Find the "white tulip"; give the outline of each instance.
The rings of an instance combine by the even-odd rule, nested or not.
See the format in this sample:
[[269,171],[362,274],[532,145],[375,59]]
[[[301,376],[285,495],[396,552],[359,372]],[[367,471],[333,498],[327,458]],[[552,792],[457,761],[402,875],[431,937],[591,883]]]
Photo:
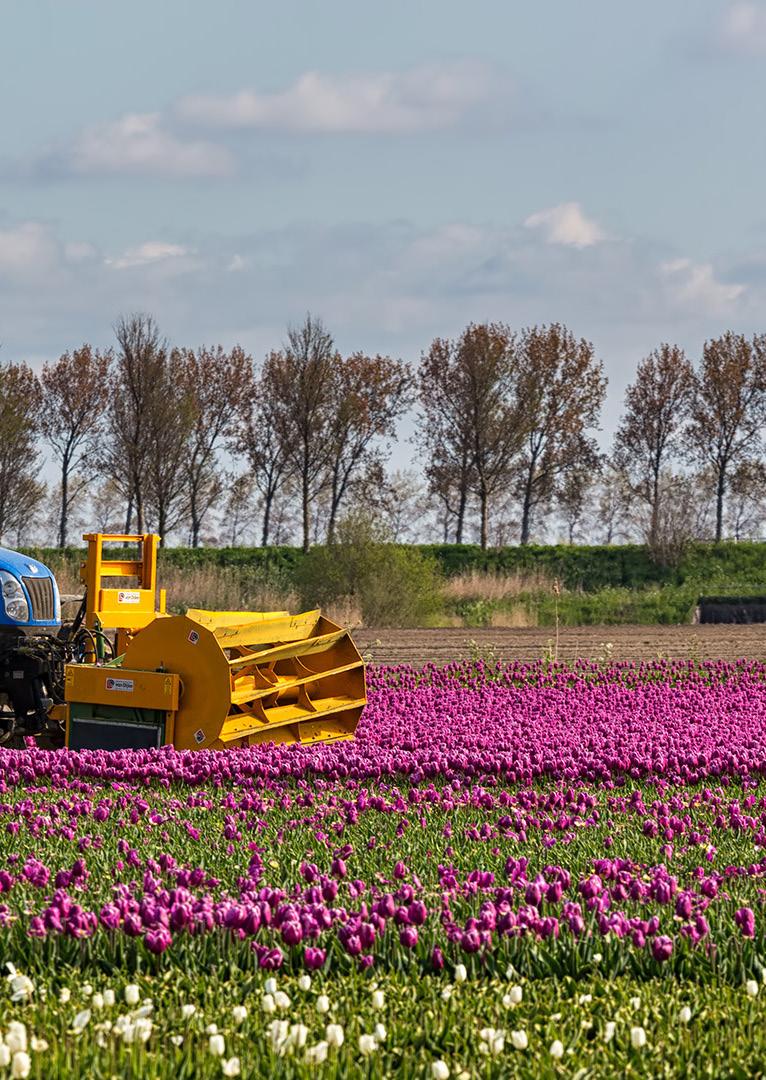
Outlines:
[[140,994],[139,987],[134,984],[128,984],[124,990],[124,999],[127,1005],[134,1006],[138,1004],[140,999]]
[[74,1019],[72,1027],[74,1033],[79,1034],[82,1032],[89,1022],[92,1014],[89,1008],[78,1013]]
[[87,983],[81,987],[81,992],[84,997],[90,997],[93,993],[93,988],[91,984]]
[[434,1080],[448,1080],[450,1073],[449,1066],[442,1060],[440,1059],[433,1062],[431,1066],[431,1075]]
[[273,995],[273,997],[276,1007],[282,1010],[286,1010],[290,1008],[290,1000],[287,994],[281,991],[276,991]]
[[10,978],[11,1002],[24,1002],[31,996],[34,991],[34,985],[31,979],[24,975],[16,974]]
[[235,1024],[240,1025],[247,1017],[247,1010],[245,1006],[237,1005],[232,1008],[232,1019]]
[[208,1044],[210,1053],[215,1056],[221,1057],[225,1052],[225,1043],[223,1035],[216,1033],[209,1036],[209,1040]]
[[467,981],[467,969],[461,962],[455,966],[454,977],[455,982],[461,983]]
[[261,1002],[261,1007],[264,1012],[268,1014],[273,1014],[276,1010],[276,1004],[273,995],[269,993],[265,993],[262,997]]
[[103,996],[99,991],[93,994],[91,1002],[93,1008],[99,1010],[104,1007],[104,1000]]
[[378,1049],[378,1045],[374,1035],[367,1034],[363,1034],[359,1036],[358,1044],[360,1053],[368,1057]]
[[528,1038],[525,1030],[518,1030],[511,1033],[511,1041],[515,1049],[524,1050],[528,1048]]
[[131,1044],[135,1041],[136,1033],[136,1025],[131,1021],[127,1019],[125,1024],[121,1029],[121,1034],[123,1042],[127,1044]]
[[684,1024],[688,1024],[690,1021],[692,1016],[692,1012],[689,1006],[683,1006],[679,1012],[679,1021]]
[[497,1056],[503,1051],[505,1043],[505,1031],[502,1029],[495,1029],[487,1027],[481,1030],[479,1048],[480,1052],[486,1055]]
[[194,1016],[197,1010],[195,1004],[188,1003],[181,1006],[181,1014],[183,1019],[189,1019]]
[[236,1077],[240,1075],[241,1069],[240,1058],[235,1056],[222,1062],[222,1074],[226,1077]]
[[378,1042],[384,1042],[387,1036],[387,1032],[385,1026],[381,1023],[376,1023],[373,1034],[375,1038]]
[[635,1049],[639,1049],[645,1046],[647,1042],[647,1038],[646,1033],[643,1027],[637,1026],[631,1028],[631,1044]]
[[302,1049],[306,1044],[308,1033],[308,1028],[304,1025],[300,1023],[291,1026],[288,1038],[288,1046]]
[[306,1049],[304,1059],[308,1064],[319,1065],[323,1063],[327,1060],[329,1044],[323,1040]]
[[747,994],[752,997],[756,997],[759,992],[759,984],[753,979],[751,979],[746,982],[745,987]]
[[135,1034],[137,1039],[141,1042],[147,1042],[151,1035],[153,1025],[152,1020],[147,1017],[139,1017],[135,1022]]
[[312,982],[311,978],[308,974],[304,974],[299,977],[298,982],[298,986],[301,991],[306,992],[311,988]]
[[344,1028],[339,1024],[329,1024],[326,1028],[325,1037],[329,1046],[337,1048],[342,1047],[344,1040]]
[[26,1027],[21,1021],[11,1021],[6,1034],[5,1041],[12,1054],[19,1052],[25,1052],[27,1049],[27,1032]]
[[637,1011],[641,1008],[641,1000],[639,996],[635,996],[630,999],[630,1003],[632,1008]]
[[272,1020],[267,1028],[267,1031],[272,1048],[276,1052],[282,1054],[289,1035],[289,1026],[287,1021],[283,1020]]
[[563,1043],[559,1040],[555,1040],[550,1047],[550,1055],[555,1059],[562,1059],[564,1052],[564,1048]]
[[218,1025],[215,1023],[211,1023],[206,1026],[205,1033],[209,1035],[213,1035],[218,1033]]
[[45,1039],[32,1036],[30,1039],[30,1049],[36,1053],[43,1053],[49,1049],[49,1042]]
[[71,998],[71,988],[64,986],[66,987],[62,987],[59,993],[59,1001],[61,1004],[65,1004],[69,1002]]
[[510,990],[507,995],[510,999],[511,1003],[514,1005],[520,1004],[523,998],[523,988],[519,985],[515,985]]
[[5,1068],[11,1063],[11,1052],[9,1047],[4,1043],[0,1043],[0,1067]]
[[606,1023],[604,1033],[604,1041],[608,1043],[611,1041],[614,1036],[616,1028],[616,1024],[613,1020]]
[[371,999],[372,1007],[377,1010],[382,1010],[385,1006],[385,996],[383,990],[376,989],[372,994]]
[[111,1007],[115,1005],[116,999],[114,990],[110,988],[103,991],[103,996],[104,1006]]
[[323,994],[317,998],[316,1007],[317,1012],[321,1014],[326,1014],[330,1008],[330,1003],[329,998]]
[[266,979],[264,986],[264,992],[272,995],[276,993],[277,989],[277,982],[274,977],[270,977]]
[[174,1046],[178,1047],[182,1046],[184,1040],[183,1036],[179,1034],[175,1034],[170,1036],[170,1041]]
[[13,1055],[12,1061],[11,1076],[15,1078],[25,1078],[29,1076],[31,1069],[31,1060],[28,1054],[22,1050]]

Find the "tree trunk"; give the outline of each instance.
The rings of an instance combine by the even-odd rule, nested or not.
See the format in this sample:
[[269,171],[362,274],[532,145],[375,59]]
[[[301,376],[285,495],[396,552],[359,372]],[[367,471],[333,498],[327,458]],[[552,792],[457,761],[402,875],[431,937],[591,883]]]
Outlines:
[[725,487],[725,466],[719,466],[717,482],[716,517],[716,541],[721,541],[723,529],[723,510]]
[[480,530],[480,545],[482,550],[486,550],[488,545],[488,498],[485,486],[483,484],[480,491],[480,513],[481,517]]
[[126,510],[125,525],[125,533],[130,535],[133,512],[133,497],[131,493],[129,497]]
[[532,501],[532,478],[533,476],[532,467],[530,467],[524,491],[524,498],[523,502],[520,544],[527,545],[529,541]]
[[191,544],[192,548],[199,548],[199,539],[201,524],[197,510],[196,487],[192,482],[191,486],[189,509],[191,521]]
[[461,487],[456,521],[455,540],[456,544],[463,544],[463,539],[464,523],[467,499],[467,491],[466,486],[464,483]]
[[267,547],[269,540],[271,513],[272,505],[274,496],[274,492],[268,492],[264,498],[264,506],[262,526],[262,536],[261,543],[262,547]]
[[304,553],[308,553],[310,546],[310,517],[309,494],[309,482],[307,472],[304,468],[302,479],[302,549]]
[[651,548],[655,546],[657,541],[659,514],[659,472],[655,468],[653,475],[652,499],[649,541]]
[[66,545],[68,498],[68,464],[65,460],[62,464],[61,489],[61,506],[59,530],[58,543],[59,548],[63,549]]

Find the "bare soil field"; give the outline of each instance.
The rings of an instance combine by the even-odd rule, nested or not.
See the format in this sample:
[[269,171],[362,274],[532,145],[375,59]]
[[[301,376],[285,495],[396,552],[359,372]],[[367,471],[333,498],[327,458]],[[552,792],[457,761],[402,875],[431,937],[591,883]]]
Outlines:
[[[743,657],[766,661],[766,625],[726,625],[638,626],[593,626],[560,628],[557,654],[560,660],[587,659],[641,660],[682,658],[700,660],[714,659],[735,660]],[[420,665],[431,662],[441,665],[479,655],[505,662],[517,659],[527,661],[544,658],[555,645],[555,631],[549,627],[537,628],[357,629],[352,636],[363,654],[375,663]]]

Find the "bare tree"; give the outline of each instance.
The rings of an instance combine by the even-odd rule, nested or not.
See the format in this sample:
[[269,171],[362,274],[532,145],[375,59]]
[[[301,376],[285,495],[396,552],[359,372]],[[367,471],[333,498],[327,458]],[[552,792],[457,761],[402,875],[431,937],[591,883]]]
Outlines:
[[469,494],[474,491],[479,505],[481,546],[487,547],[490,509],[493,497],[508,485],[514,458],[524,437],[526,420],[521,411],[518,392],[519,370],[516,360],[513,333],[503,324],[470,324],[456,341],[436,339],[422,359],[419,372],[421,415],[420,443],[428,456],[427,473],[432,492],[445,496],[451,490],[458,491],[456,538],[461,543]]
[[215,348],[186,349],[180,352],[182,378],[194,420],[185,466],[191,539],[192,546],[197,548],[205,518],[222,493],[222,486],[217,458],[218,449],[225,438],[231,435],[235,419],[241,411],[251,387],[252,359],[237,345],[228,352],[219,345]]
[[766,418],[766,334],[756,335],[751,340],[729,331],[722,336],[705,343],[700,367],[694,377],[688,445],[691,458],[701,465],[712,469],[715,481],[716,509],[715,539],[720,540],[723,534],[724,502],[732,472],[740,464],[761,460],[763,449],[762,431]]
[[187,370],[183,357],[174,350],[170,355],[161,352],[159,363],[154,365],[155,388],[145,407],[142,437],[147,448],[146,467],[142,490],[144,509],[160,536],[160,543],[164,545],[168,534],[185,519],[188,509],[188,461],[191,454],[191,443],[195,422],[195,403],[185,375]]
[[85,344],[71,353],[66,352],[54,363],[44,365],[41,374],[42,400],[40,426],[44,437],[53,450],[59,469],[60,482],[59,487],[60,503],[57,543],[60,548],[66,547],[68,520],[71,508],[97,470],[99,457],[98,443],[108,398],[108,381],[111,352],[102,353]]
[[245,454],[249,467],[251,481],[260,496],[262,513],[261,543],[265,548],[270,541],[274,502],[285,479],[296,466],[290,443],[290,432],[282,401],[275,396],[279,391],[285,361],[282,353],[274,353],[267,358],[264,373],[258,377],[251,367],[246,377],[244,391],[240,398],[236,423],[230,445],[234,454]]
[[167,342],[161,338],[153,316],[139,313],[119,319],[114,328],[119,347],[115,359],[109,387],[108,436],[105,440],[103,459],[109,475],[120,487],[126,501],[125,532],[130,533],[134,513],[138,533],[144,531],[147,478],[152,462],[153,450],[149,422],[149,412],[161,410],[161,396],[164,386],[162,374],[167,352]]
[[521,544],[528,544],[534,512],[550,500],[572,470],[597,467],[598,451],[594,440],[586,432],[597,426],[606,390],[602,364],[596,360],[592,344],[582,339],[578,340],[561,324],[525,329],[518,342],[516,356],[520,374],[519,398],[525,417],[527,431],[517,470],[517,488],[521,503]]
[[356,353],[338,363],[334,373],[335,404],[329,424],[330,449],[329,472],[329,509],[327,533],[328,542],[333,542],[339,509],[353,481],[365,467],[369,466],[376,454],[378,440],[394,436],[396,421],[404,410],[413,387],[413,381],[407,366],[401,362],[382,356],[369,357],[361,353]]
[[452,343],[446,339],[434,339],[427,353],[423,354],[418,371],[419,403],[418,427],[415,440],[424,457],[425,472],[430,492],[436,497],[442,506],[446,543],[449,524],[454,520],[454,539],[456,543],[462,543],[473,476],[473,433],[470,414],[463,406],[459,384],[452,361]]
[[39,382],[30,368],[24,364],[0,364],[0,540],[11,533],[27,530],[31,517],[40,505],[45,489],[37,478],[40,466],[40,453],[37,447],[42,401],[42,394]]
[[648,505],[650,512],[649,544],[654,544],[660,512],[659,500],[661,491],[660,477],[668,466],[668,459],[679,450],[688,416],[693,384],[693,370],[682,349],[675,345],[663,344],[639,363],[634,381],[626,391],[624,412],[615,438],[614,461],[623,470],[635,495]]
[[289,329],[286,343],[282,351],[269,354],[263,369],[263,391],[273,406],[276,433],[281,444],[285,447],[288,461],[299,485],[302,515],[302,544],[304,552],[309,550],[311,538],[312,504],[326,483],[331,451],[330,427],[335,402],[333,389],[335,368],[340,361],[331,336],[320,320],[308,313],[302,324]]

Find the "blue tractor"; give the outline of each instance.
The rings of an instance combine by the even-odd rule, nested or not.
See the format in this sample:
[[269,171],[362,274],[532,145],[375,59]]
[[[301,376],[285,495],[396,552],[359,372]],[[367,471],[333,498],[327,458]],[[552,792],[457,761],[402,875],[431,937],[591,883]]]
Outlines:
[[52,705],[63,701],[64,664],[73,658],[72,641],[73,624],[62,625],[60,595],[54,575],[44,564],[30,557],[8,549],[0,548],[0,725],[0,744],[8,745],[15,739],[29,735],[49,737],[54,744],[61,742],[59,726],[47,717]]

